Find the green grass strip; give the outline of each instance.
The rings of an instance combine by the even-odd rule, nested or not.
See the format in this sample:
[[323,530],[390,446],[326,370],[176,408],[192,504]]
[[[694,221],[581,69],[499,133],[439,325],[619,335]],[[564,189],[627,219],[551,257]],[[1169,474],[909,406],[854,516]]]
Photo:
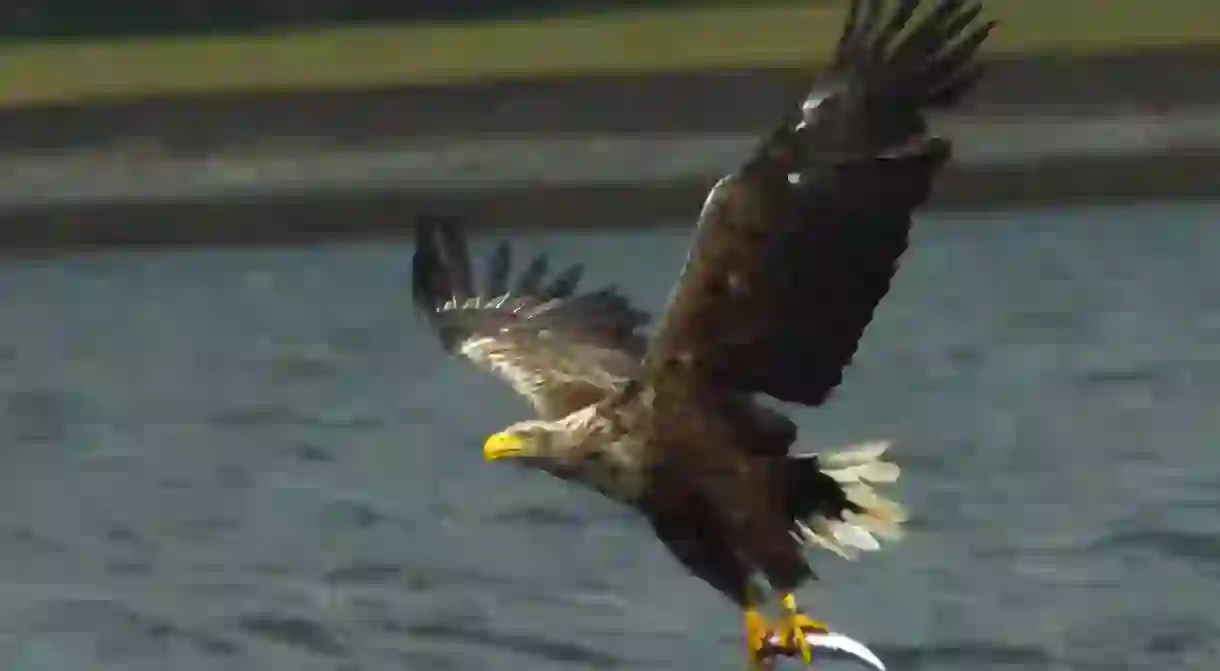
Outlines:
[[[611,73],[650,73],[724,68],[787,67],[822,63],[840,28],[845,4],[800,3],[795,1],[747,8],[714,6],[694,9],[620,11],[529,20],[399,26],[342,27],[262,36],[220,36],[10,44],[0,48],[0,106],[135,99],[159,95],[261,91],[352,89],[397,85]],[[989,44],[991,54],[1101,54],[1159,47],[1220,43],[1220,0],[989,0],[988,13],[1004,22]]]

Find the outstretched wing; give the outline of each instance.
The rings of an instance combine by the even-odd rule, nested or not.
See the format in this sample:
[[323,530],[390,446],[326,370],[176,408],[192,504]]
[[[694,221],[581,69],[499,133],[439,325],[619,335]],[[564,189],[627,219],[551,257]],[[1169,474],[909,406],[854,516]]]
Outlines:
[[821,405],[839,383],[878,302],[887,292],[899,258],[907,246],[912,212],[928,198],[935,174],[950,155],[949,141],[927,134],[925,110],[952,107],[977,79],[980,70],[973,57],[991,29],[991,22],[972,28],[981,8],[964,0],[944,0],[912,21],[921,0],[895,0],[892,12],[884,12],[885,0],[853,0],[845,27],[830,65],[803,104],[760,145],[744,166],[715,185],[701,213],[695,238],[662,322],[649,347],[645,364],[649,380],[702,389],[764,393],[785,401]]
[[413,298],[448,352],[458,354],[502,378],[529,401],[543,419],[556,419],[621,389],[640,368],[645,341],[636,331],[649,319],[612,288],[577,294],[583,266],[574,265],[547,282],[548,257],[537,255],[510,287],[511,248],[502,242],[489,257],[484,285],[476,288],[465,237],[457,221],[423,220],[418,223],[413,261]]

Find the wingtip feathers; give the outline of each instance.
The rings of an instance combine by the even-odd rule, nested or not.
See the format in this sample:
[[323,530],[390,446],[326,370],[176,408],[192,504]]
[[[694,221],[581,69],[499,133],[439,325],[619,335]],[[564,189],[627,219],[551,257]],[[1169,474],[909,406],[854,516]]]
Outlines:
[[478,285],[467,240],[460,224],[455,218],[428,215],[417,218],[412,267],[412,293],[415,304],[440,334],[444,346],[451,351],[465,337],[502,321],[489,320],[491,311],[535,324],[537,328],[585,328],[642,346],[636,331],[650,320],[648,314],[636,308],[612,287],[579,293],[585,269],[583,264],[573,264],[551,274],[550,255],[540,252],[514,277],[512,248],[506,241],[500,241],[487,257],[482,270],[483,281]]
[[[978,81],[982,66],[975,61],[977,53],[997,24],[995,19],[979,22],[985,4],[977,0],[941,0],[924,12],[918,10],[927,0],[853,0],[850,4],[827,74],[833,77],[846,75],[870,79],[889,96],[896,96],[918,109],[943,108],[953,105]],[[821,85],[813,90],[807,100],[815,100],[825,96]],[[894,5],[887,14],[886,4]]]

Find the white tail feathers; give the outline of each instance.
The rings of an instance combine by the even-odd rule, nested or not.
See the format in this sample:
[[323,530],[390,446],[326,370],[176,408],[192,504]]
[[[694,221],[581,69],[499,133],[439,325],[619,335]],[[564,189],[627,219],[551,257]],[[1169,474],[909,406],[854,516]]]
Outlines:
[[899,480],[900,468],[895,464],[881,459],[889,446],[887,441],[858,444],[840,452],[818,455],[819,469],[840,484],[850,502],[862,509],[858,512],[848,510],[842,511],[842,519],[830,519],[816,514],[796,524],[800,540],[809,545],[823,548],[850,560],[856,559],[860,552],[880,549],[878,538],[889,541],[899,540],[902,534],[901,526],[907,519],[907,513],[899,503],[881,496],[874,490],[873,484],[890,484]]

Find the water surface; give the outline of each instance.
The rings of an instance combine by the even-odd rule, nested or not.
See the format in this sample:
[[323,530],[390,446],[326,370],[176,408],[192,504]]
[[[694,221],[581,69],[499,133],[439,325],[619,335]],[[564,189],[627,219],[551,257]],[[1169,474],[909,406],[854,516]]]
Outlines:
[[[480,463],[484,435],[525,415],[527,407],[497,383],[457,361],[446,361],[409,307],[407,243],[301,249],[131,252],[2,263],[0,280],[0,665],[11,669],[331,671],[410,669],[742,669],[738,614],[715,593],[683,572],[634,513],[541,475]],[[795,412],[811,448],[888,437],[905,468],[902,496],[918,517],[907,540],[856,565],[816,555],[823,581],[802,594],[813,613],[874,644],[894,669],[1220,669],[1220,345],[1220,206],[1149,205],[1135,208],[922,217],[906,262],[833,406]],[[661,307],[686,249],[686,231],[530,236],[523,247],[587,262],[592,283],[618,282],[646,308]]]

